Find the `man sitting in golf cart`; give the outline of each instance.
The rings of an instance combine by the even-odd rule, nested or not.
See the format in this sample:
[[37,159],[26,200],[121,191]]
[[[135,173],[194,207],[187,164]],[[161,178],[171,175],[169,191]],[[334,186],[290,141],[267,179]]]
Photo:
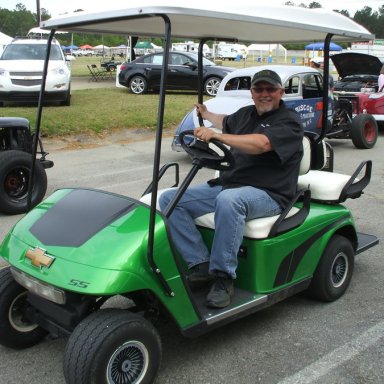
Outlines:
[[[250,219],[278,215],[286,206],[296,193],[300,162],[303,154],[302,146],[303,128],[299,117],[294,111],[287,109],[281,98],[284,92],[281,79],[275,71],[263,70],[255,74],[251,83],[251,94],[255,106],[247,106],[230,115],[223,115],[209,112],[204,104],[196,104],[197,112],[205,119],[210,121],[214,127],[222,129],[223,133],[218,133],[206,127],[200,127],[195,130],[195,137],[207,142],[214,139],[230,146],[236,163],[232,169],[222,172],[221,176],[205,184],[189,187],[168,219],[174,243],[188,265],[189,271],[188,279],[191,285],[203,284],[213,280],[213,284],[207,297],[207,306],[217,308],[229,306],[234,290],[232,281],[236,278],[237,256],[243,237],[245,222]],[[210,212],[215,212],[215,235],[210,253],[194,223],[195,218]],[[166,209],[174,194],[175,190],[169,190],[162,194],[159,202],[162,210]]]

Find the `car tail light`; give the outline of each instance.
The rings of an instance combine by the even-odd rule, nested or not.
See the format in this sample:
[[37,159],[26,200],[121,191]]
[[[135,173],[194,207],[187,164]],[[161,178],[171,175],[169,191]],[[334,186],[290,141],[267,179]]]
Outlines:
[[122,64],[120,67],[120,71],[122,71],[128,68],[129,66],[126,64]]
[[322,113],[323,107],[323,103],[324,102],[321,101],[317,102],[315,107],[316,111],[320,111],[320,116],[317,123],[317,128],[320,129],[322,128],[322,123],[323,117]]

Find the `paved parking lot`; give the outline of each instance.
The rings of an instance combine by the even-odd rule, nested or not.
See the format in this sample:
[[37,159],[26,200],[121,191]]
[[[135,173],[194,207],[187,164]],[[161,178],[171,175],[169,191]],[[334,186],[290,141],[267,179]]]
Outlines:
[[[381,132],[377,145],[372,150],[356,150],[349,140],[332,141],[335,152],[335,170],[351,174],[361,160],[373,159],[373,177],[362,198],[347,201],[346,205],[352,209],[358,229],[363,232],[375,234],[382,240],[380,244],[357,257],[354,274],[349,290],[339,301],[328,304],[311,301],[302,296],[296,296],[265,310],[228,325],[197,339],[185,339],[171,323],[160,328],[163,345],[163,360],[157,383],[232,384],[305,384],[378,384],[384,382],[383,362],[384,358],[384,292],[383,288],[384,264],[383,251],[384,227],[383,223],[384,211],[384,136]],[[57,149],[46,142],[46,148],[56,165],[47,171],[49,184],[48,194],[58,188],[66,186],[80,186],[105,189],[114,192],[138,197],[150,181],[152,173],[153,143],[153,139],[133,142],[117,141],[101,147],[78,150]],[[0,384],[63,384],[62,361],[65,340],[49,340],[26,350],[15,351],[0,346]],[[163,144],[162,163],[173,161],[180,162],[183,175],[189,170],[190,160],[184,155],[170,151],[170,139],[166,139]],[[0,214],[0,240],[20,216],[5,216]],[[198,181],[205,180],[210,176],[212,171],[204,170],[198,174]]]

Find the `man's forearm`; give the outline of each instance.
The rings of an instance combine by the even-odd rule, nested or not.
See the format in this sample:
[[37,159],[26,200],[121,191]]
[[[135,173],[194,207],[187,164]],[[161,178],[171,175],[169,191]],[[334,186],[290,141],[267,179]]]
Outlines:
[[212,112],[206,111],[203,116],[202,116],[204,120],[207,120],[211,122],[213,127],[220,129],[224,128],[223,127],[223,123],[224,117],[227,115],[223,114],[217,114]]

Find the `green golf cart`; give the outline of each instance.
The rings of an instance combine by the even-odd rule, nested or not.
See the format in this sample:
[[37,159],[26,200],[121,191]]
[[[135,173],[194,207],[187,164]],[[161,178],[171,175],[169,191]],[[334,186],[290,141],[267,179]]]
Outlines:
[[[66,383],[153,383],[160,366],[162,352],[161,341],[155,325],[158,318],[170,320],[186,336],[198,336],[301,292],[321,301],[334,301],[344,294],[352,277],[355,256],[378,243],[376,236],[357,232],[351,211],[341,204],[348,198],[359,198],[370,180],[372,164],[369,160],[359,165],[352,176],[332,172],[333,152],[322,135],[306,135],[303,141],[304,153],[296,197],[281,215],[249,221],[246,226],[243,243],[239,250],[239,264],[233,300],[230,306],[223,309],[212,309],[205,306],[206,289],[191,290],[186,279],[187,267],[174,247],[167,226],[167,219],[199,170],[203,167],[221,171],[231,167],[233,160],[230,150],[218,142],[208,144],[194,140],[192,132],[185,132],[181,138],[182,145],[192,159],[191,170],[181,183],[174,198],[163,213],[157,209],[159,179],[166,173],[173,172],[178,181],[178,165],[173,163],[160,166],[160,160],[168,57],[164,55],[153,166],[153,179],[140,200],[99,190],[79,188],[64,188],[56,191],[24,216],[4,239],[0,247],[0,255],[10,266],[0,270],[0,344],[12,348],[26,348],[43,340],[48,334],[52,337],[69,337],[63,358]],[[329,46],[332,36],[339,40],[369,40],[373,37],[367,30],[338,13],[282,6],[276,7],[256,5],[248,7],[232,7],[220,12],[209,6],[185,8],[177,5],[136,7],[95,13],[79,12],[44,21],[41,26],[51,30],[49,45],[56,30],[85,33],[104,33],[141,36],[164,36],[164,51],[170,51],[171,37],[199,39],[199,71],[202,71],[202,52],[204,43],[218,39],[258,42],[298,42],[323,39],[325,43],[325,61],[329,60]],[[195,219],[207,244],[211,244],[214,233],[213,213]],[[104,304],[118,295],[125,303],[111,308]],[[328,98],[328,69],[326,64],[324,76],[324,101]],[[327,102],[323,102],[323,123],[327,123]],[[201,85],[199,97],[201,103],[203,94]],[[37,110],[41,115],[42,101]]]

